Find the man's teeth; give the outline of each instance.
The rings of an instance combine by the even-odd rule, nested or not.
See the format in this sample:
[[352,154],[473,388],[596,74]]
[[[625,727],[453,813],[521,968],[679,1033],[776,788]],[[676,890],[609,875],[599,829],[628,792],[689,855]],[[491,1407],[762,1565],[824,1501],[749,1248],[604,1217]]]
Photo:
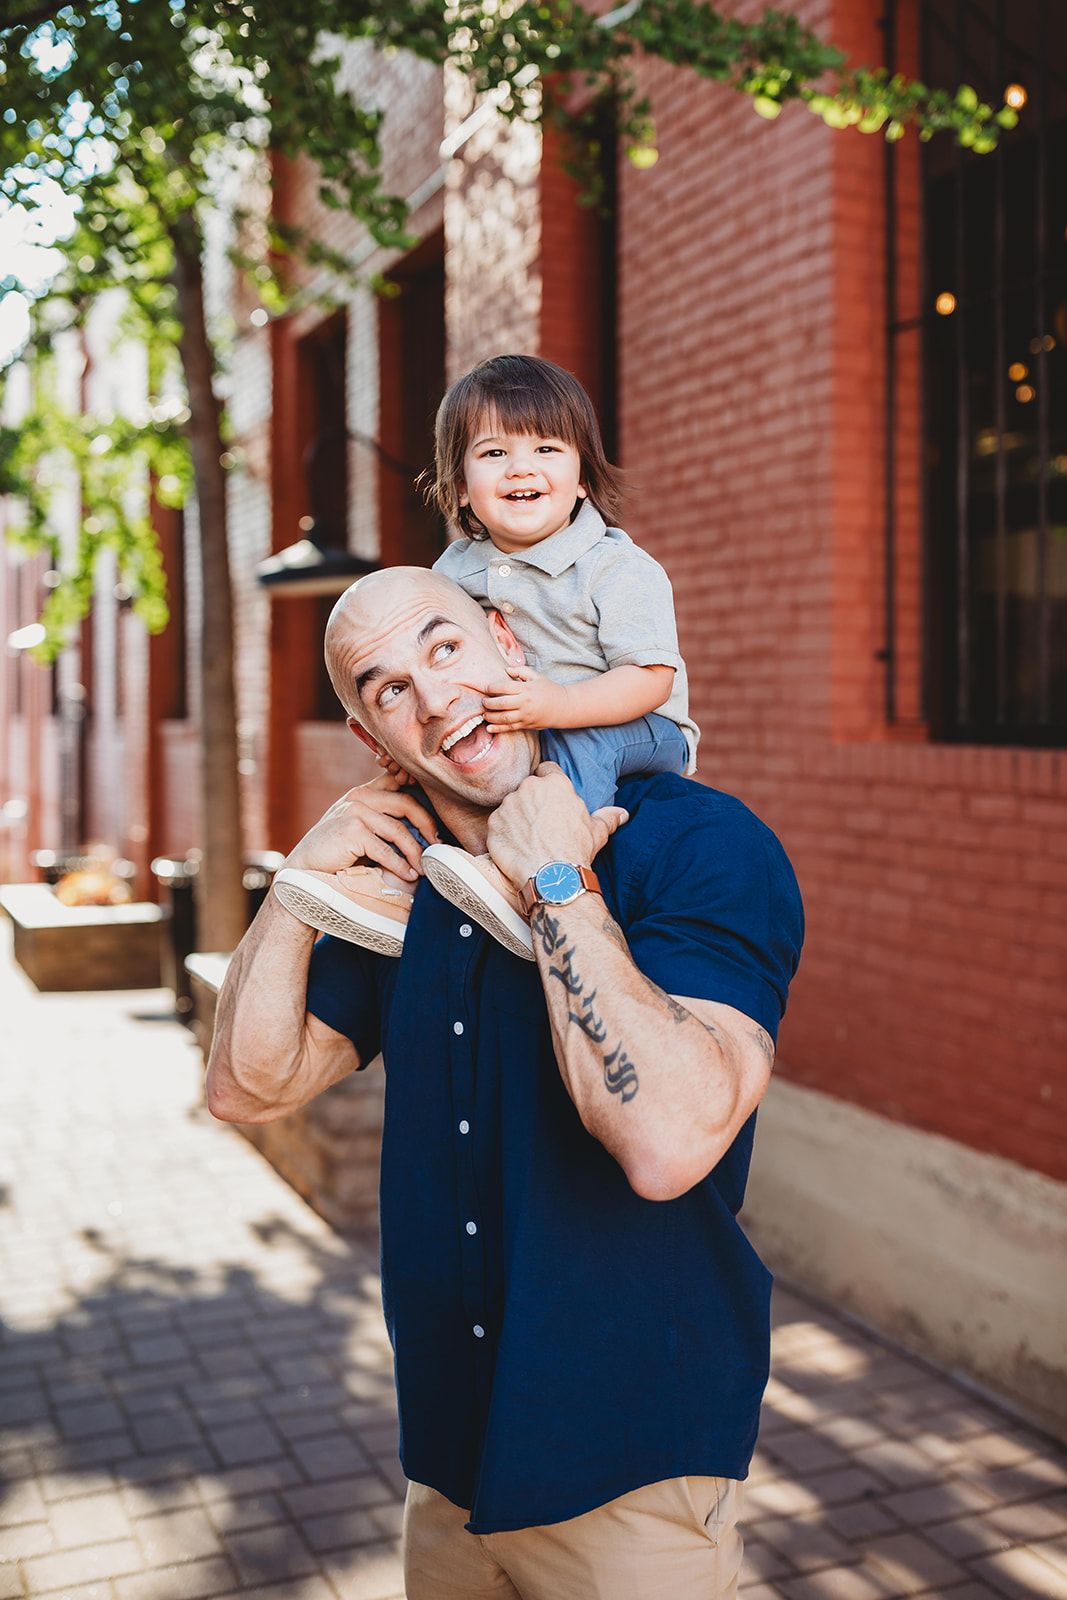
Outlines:
[[442,742],[441,749],[443,753],[447,753],[454,745],[474,731],[478,726],[484,722],[484,717],[480,714],[473,717],[448,736]]

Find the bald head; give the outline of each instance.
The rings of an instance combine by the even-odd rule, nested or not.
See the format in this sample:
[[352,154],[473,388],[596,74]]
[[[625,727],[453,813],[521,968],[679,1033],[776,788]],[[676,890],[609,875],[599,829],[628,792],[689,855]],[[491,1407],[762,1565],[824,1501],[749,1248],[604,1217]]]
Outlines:
[[434,606],[442,619],[460,623],[468,629],[489,631],[486,615],[481,606],[451,579],[424,567],[386,567],[363,577],[345,591],[334,606],[326,628],[324,646],[326,665],[334,690],[350,715],[362,721],[360,688],[363,675],[354,669],[414,613]]

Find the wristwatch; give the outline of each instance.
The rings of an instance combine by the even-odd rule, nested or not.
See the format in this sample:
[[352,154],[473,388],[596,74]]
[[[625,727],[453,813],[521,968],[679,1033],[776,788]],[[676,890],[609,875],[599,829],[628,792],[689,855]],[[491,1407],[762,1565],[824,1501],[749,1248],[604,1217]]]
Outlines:
[[570,904],[586,893],[602,894],[597,876],[590,868],[560,861],[553,861],[544,865],[529,879],[519,892],[520,909],[528,921],[538,904],[562,907]]

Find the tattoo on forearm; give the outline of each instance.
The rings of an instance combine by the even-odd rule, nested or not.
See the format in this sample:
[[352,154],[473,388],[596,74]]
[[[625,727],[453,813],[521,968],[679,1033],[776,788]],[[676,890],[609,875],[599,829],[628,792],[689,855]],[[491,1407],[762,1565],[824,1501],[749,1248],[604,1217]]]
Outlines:
[[[596,1009],[597,989],[587,990],[575,966],[576,946],[573,940],[568,943],[560,928],[558,919],[551,916],[545,907],[541,907],[532,928],[550,959],[549,976],[559,981],[572,1000],[567,1016],[594,1044],[603,1046],[607,1039],[607,1028]],[[603,1079],[609,1094],[620,1095],[623,1104],[633,1099],[639,1088],[636,1068],[620,1041],[612,1052],[602,1054]]]
[[614,1052],[604,1057],[604,1082],[610,1093],[620,1094],[624,1104],[631,1100],[637,1092],[638,1086],[637,1074],[632,1062],[624,1050],[621,1041]]

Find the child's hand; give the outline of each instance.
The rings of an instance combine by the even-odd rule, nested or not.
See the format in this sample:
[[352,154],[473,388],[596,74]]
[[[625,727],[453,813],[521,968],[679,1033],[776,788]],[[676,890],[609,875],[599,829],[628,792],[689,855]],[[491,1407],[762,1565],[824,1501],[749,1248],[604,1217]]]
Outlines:
[[371,781],[376,787],[387,790],[395,790],[410,785],[411,781],[409,774],[403,769],[390,757],[382,753],[375,757],[376,762],[385,769],[377,778]]
[[509,730],[553,728],[557,725],[566,701],[566,688],[526,666],[506,668],[511,684],[491,686],[482,702],[486,721],[491,726]]

